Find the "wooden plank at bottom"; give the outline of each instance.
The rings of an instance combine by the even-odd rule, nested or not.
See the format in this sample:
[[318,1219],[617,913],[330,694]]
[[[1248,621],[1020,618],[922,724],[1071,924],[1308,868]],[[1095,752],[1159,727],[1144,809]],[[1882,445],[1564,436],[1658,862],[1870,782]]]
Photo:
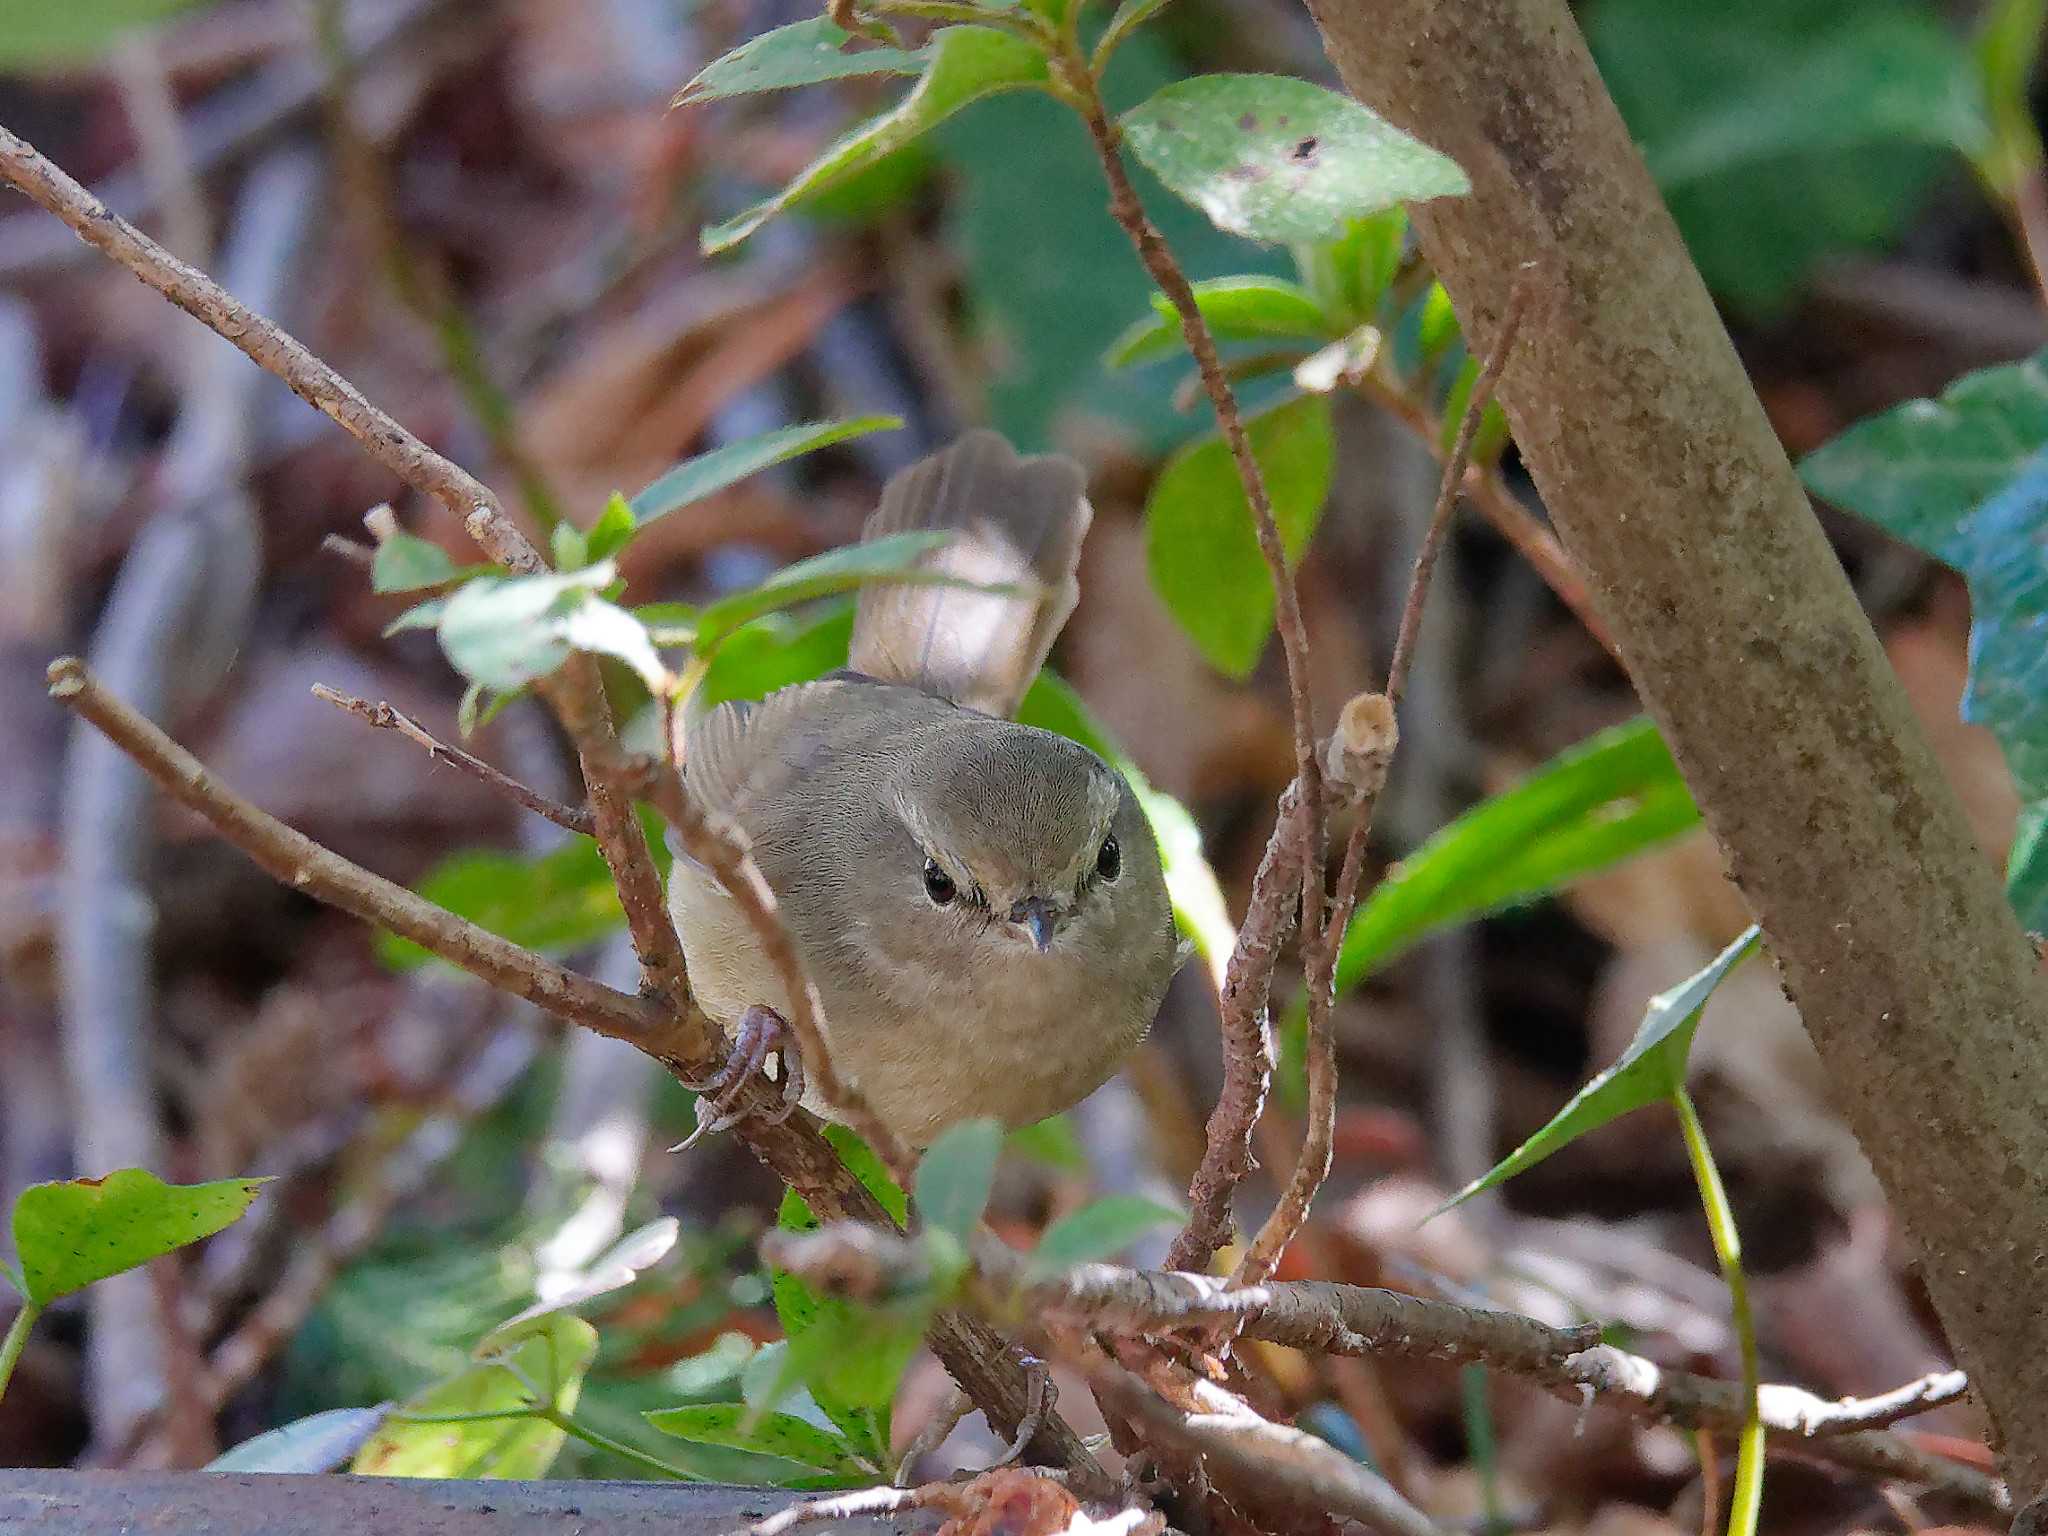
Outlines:
[[[799,1499],[788,1492],[698,1484],[550,1481],[444,1481],[327,1476],[0,1469],[0,1533],[46,1536],[657,1536],[734,1536],[754,1521]],[[802,1528],[809,1536],[909,1536],[934,1529],[936,1518],[916,1515],[815,1523]]]

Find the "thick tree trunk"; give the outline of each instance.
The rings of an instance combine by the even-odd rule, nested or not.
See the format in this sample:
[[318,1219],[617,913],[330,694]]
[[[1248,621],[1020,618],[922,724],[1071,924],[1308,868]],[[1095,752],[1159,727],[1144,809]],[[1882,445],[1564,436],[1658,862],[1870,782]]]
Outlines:
[[1715,310],[1561,0],[1309,0],[1337,70],[1359,99],[1461,163],[1474,192],[1415,210],[1422,242],[1482,353],[1525,262],[1536,289],[1499,391],[1527,465],[1757,917],[1848,1113],[1918,1251],[1927,1283],[1963,1364],[2000,1428],[2018,1503],[2048,1482],[2048,1009],[2032,953],[1950,793],[1757,400]]

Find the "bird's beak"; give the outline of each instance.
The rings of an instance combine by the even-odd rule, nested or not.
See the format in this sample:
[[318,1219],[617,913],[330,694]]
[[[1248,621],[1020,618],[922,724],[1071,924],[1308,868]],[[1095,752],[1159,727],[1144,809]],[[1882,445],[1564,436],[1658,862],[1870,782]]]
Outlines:
[[1042,953],[1049,949],[1055,929],[1055,915],[1045,897],[1032,896],[1021,900],[1012,907],[1009,916],[1010,921],[1028,931],[1036,949]]

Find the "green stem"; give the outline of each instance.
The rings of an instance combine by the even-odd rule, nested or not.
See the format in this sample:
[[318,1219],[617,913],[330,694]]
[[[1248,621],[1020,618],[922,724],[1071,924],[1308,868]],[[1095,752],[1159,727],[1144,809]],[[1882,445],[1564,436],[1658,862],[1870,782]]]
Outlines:
[[1737,1463],[1729,1510],[1728,1536],[1755,1536],[1760,1505],[1765,1451],[1765,1431],[1758,1414],[1759,1362],[1755,1330],[1742,1261],[1740,1241],[1725,1188],[1694,1105],[1681,1084],[1672,1097],[1708,1223],[1714,1249],[1730,1295],[1731,1311],[1740,1349],[1745,1420],[1739,1437]]
[[21,1306],[0,1345],[0,1396],[4,1396],[5,1392],[30,1331],[40,1312],[40,1307],[24,1298]]
[[537,1416],[593,1447],[607,1452],[667,1478],[698,1483],[702,1478],[610,1437],[553,1408],[537,1410]]

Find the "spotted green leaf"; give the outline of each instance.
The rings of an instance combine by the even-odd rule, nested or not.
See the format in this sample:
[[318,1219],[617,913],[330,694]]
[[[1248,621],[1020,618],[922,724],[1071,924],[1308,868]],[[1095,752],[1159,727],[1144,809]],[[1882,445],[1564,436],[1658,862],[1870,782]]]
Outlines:
[[104,1176],[31,1185],[18,1196],[11,1221],[25,1299],[38,1307],[220,1231],[248,1210],[265,1178],[237,1178],[192,1185],[170,1185],[144,1169],[127,1168]]
[[1221,229],[1254,240],[1285,244],[1339,240],[1352,219],[1398,204],[1466,193],[1470,183],[1453,161],[1389,124],[1355,100],[1306,81],[1277,75],[1212,74],[1171,83],[1120,120],[1127,141],[1138,158],[1173,191],[1200,209]]

